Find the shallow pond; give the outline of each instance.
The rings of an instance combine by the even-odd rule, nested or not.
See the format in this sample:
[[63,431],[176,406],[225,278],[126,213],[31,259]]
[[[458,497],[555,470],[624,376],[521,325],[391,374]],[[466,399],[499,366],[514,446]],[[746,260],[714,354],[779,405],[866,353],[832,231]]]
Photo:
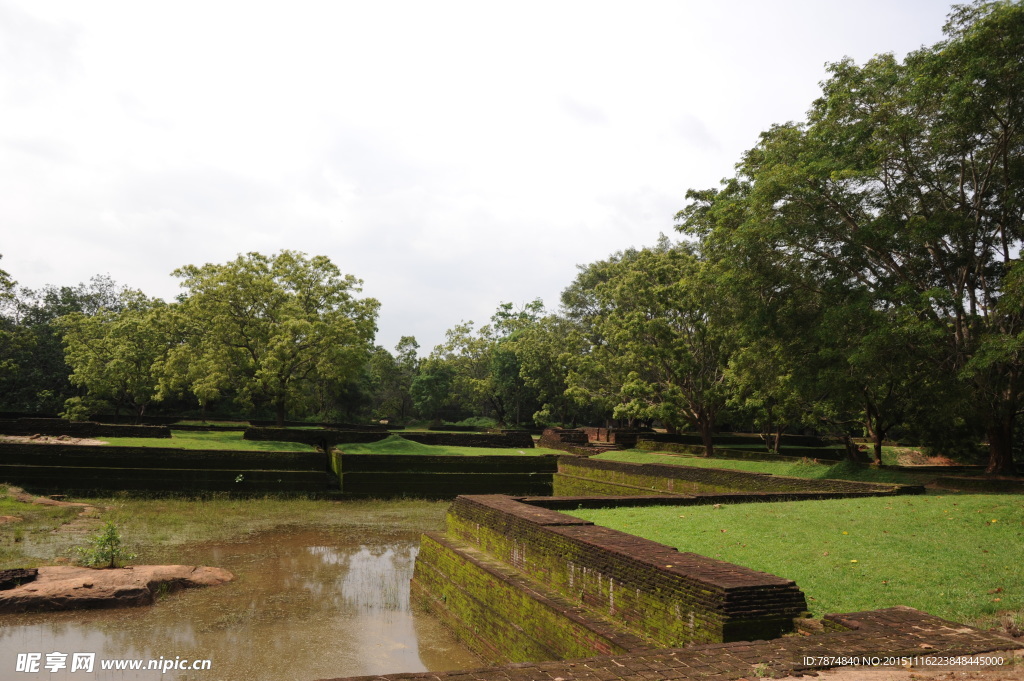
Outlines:
[[[141,681],[311,681],[324,678],[417,671],[461,669],[483,666],[479,659],[455,641],[435,619],[410,605],[409,584],[418,547],[418,533],[377,538],[316,530],[292,530],[258,534],[237,543],[200,544],[176,551],[166,562],[213,565],[233,571],[237,579],[227,585],[179,592],[159,599],[153,607],[7,616],[0,617],[0,678]],[[211,660],[207,670],[101,670],[104,660],[159,660],[169,661]],[[19,653],[42,653],[39,673],[15,673]],[[96,653],[93,673],[71,670],[73,652]],[[46,670],[47,653],[66,653],[66,668],[53,672]]]

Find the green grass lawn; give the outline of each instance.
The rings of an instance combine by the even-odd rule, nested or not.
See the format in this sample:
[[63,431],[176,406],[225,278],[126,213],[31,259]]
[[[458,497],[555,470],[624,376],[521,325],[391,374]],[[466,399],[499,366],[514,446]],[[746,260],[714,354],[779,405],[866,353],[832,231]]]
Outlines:
[[172,429],[170,439],[162,438],[135,438],[105,437],[100,440],[114,446],[139,447],[168,447],[195,450],[205,449],[251,451],[284,451],[305,452],[314,451],[313,447],[302,443],[246,440],[242,438],[244,431],[176,431]]
[[635,449],[602,453],[591,458],[638,463],[650,463],[736,470],[813,479],[838,479],[867,482],[907,484],[922,484],[938,475],[934,473],[917,474],[874,468],[849,462],[817,463],[810,459],[797,462],[769,462],[699,457],[666,452],[661,453]]
[[212,420],[206,421],[191,419],[178,421],[170,427],[172,428],[176,425],[209,426],[232,426],[238,428],[243,428],[247,426],[249,422],[231,421],[224,421]]
[[37,559],[25,560],[24,547],[39,538],[48,538],[55,529],[75,518],[80,512],[80,508],[47,506],[18,502],[9,495],[7,485],[0,485],[0,515],[20,519],[12,521],[0,523],[0,569],[35,566],[41,562]]
[[562,451],[544,448],[497,448],[427,445],[404,439],[397,435],[392,435],[385,439],[372,443],[351,443],[338,445],[337,448],[347,454],[388,454],[446,456],[517,455],[534,456],[544,454],[566,454]]
[[1018,495],[956,495],[900,497],[712,506],[628,508],[572,511],[574,516],[687,551],[720,559],[794,580],[808,598],[809,609],[816,615],[907,605],[952,620],[986,628],[1024,621],[1024,564],[1021,547],[1024,540],[1024,498]]

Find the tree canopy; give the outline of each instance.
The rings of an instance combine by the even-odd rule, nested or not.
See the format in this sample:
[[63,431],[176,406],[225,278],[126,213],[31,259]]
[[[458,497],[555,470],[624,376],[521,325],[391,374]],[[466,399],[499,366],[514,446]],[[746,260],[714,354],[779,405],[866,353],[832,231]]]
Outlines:
[[[191,331],[167,364],[174,370],[186,372],[185,384],[201,399],[229,387],[240,403],[251,405],[268,404],[273,407],[278,422],[283,424],[288,408],[303,402],[309,395],[303,390],[318,378],[339,381],[352,380],[361,369],[372,346],[379,303],[374,298],[356,298],[362,282],[351,275],[343,275],[328,258],[284,250],[273,257],[251,252],[225,264],[188,265],[175,271],[186,291],[180,310]],[[184,352],[189,361],[180,360]]]
[[895,333],[907,324],[926,324],[945,337],[945,353],[930,370],[954,372],[972,392],[991,444],[990,470],[1005,472],[1012,468],[1011,442],[1014,417],[1020,408],[1020,362],[1005,352],[987,352],[1020,334],[1019,317],[998,304],[1024,238],[1024,160],[1024,7],[1016,3],[996,2],[955,7],[945,30],[946,40],[910,54],[901,64],[891,55],[881,55],[860,66],[847,59],[829,66],[830,77],[804,123],[777,125],[762,134],[759,144],[743,156],[736,174],[719,189],[688,192],[692,203],[678,215],[680,229],[700,239],[704,252],[711,258],[748,271],[755,278],[781,281],[775,296],[821,295],[826,305],[853,292],[873,313],[888,314]]

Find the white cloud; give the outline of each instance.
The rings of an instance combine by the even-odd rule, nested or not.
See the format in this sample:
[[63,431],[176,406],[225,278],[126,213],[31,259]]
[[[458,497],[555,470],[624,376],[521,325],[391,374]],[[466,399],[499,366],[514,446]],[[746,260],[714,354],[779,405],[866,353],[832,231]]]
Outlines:
[[365,280],[365,293],[382,299],[379,343],[392,348],[401,335],[416,335],[427,351],[461,318],[485,322],[502,300],[520,304],[541,296],[553,308],[576,267],[627,247],[653,244],[683,205],[685,189],[715,186],[768,125],[804,116],[825,76],[824,64],[849,54],[860,62],[886,49],[901,53],[938,39],[947,7],[939,1],[824,4],[816,0],[716,3],[548,3],[406,2],[342,3],[313,0],[276,4],[186,0],[166,5],[109,0],[0,3],[0,223],[4,269],[25,286],[74,284],[102,272],[153,295],[172,297],[179,288],[169,272],[185,263],[224,262],[240,252],[288,248],[331,257],[341,269]]

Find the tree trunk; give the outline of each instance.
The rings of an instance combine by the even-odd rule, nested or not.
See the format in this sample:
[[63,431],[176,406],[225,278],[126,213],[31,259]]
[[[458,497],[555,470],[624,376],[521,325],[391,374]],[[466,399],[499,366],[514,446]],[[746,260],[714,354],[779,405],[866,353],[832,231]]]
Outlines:
[[701,438],[705,449],[704,457],[712,457],[714,453],[713,436],[713,427],[711,423],[702,420],[699,425]]
[[853,442],[852,438],[848,435],[843,435],[843,440],[846,451],[847,460],[856,462],[859,457],[859,450],[857,444]]
[[995,423],[991,424],[988,430],[989,444],[989,462],[985,472],[992,474],[1005,475],[1016,475],[1012,449],[1014,419],[1012,415],[1008,417],[1004,416]]
[[781,425],[776,432],[774,439],[774,442],[772,450],[773,454],[779,454],[781,446],[781,440],[783,432],[783,428]]
[[285,408],[285,398],[282,396],[277,399],[275,407],[276,415],[276,423],[277,427],[284,427],[286,411]]

